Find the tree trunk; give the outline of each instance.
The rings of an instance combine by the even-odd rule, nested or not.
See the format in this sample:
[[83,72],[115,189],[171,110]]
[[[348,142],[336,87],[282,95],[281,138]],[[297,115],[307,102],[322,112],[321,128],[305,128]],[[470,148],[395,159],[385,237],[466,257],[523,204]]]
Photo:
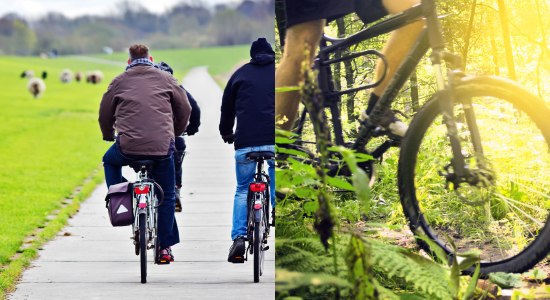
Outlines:
[[499,56],[498,49],[495,37],[494,30],[494,17],[490,16],[490,29],[492,30],[489,30],[490,38],[494,68],[494,74],[498,76],[500,75]]
[[475,0],[472,3],[471,11],[470,14],[468,30],[467,30],[465,38],[465,44],[462,52],[464,66],[468,65],[467,64],[467,60],[469,48],[470,39],[474,21],[475,17],[475,13],[477,1]]
[[510,36],[509,27],[509,23],[506,11],[506,7],[504,1],[505,0],[497,0],[499,9],[499,13],[502,30],[505,51],[509,77],[514,80],[516,80],[516,75],[514,63]]
[[[354,72],[351,60],[347,60],[343,62],[344,64],[344,68],[346,83],[348,89],[354,86]],[[346,112],[347,118],[350,123],[355,121],[354,108],[354,94],[348,94],[345,96]],[[336,20],[337,27],[338,31],[338,37],[344,37],[346,33],[346,29],[345,25],[344,18],[341,18]],[[335,75],[340,79],[341,72],[341,68],[339,64],[337,66],[338,68],[335,67]],[[340,80],[337,84],[338,89],[342,89]],[[337,52],[338,58],[342,55],[341,51]]]
[[[354,71],[352,65],[352,61],[348,60],[344,62],[347,87],[348,89],[353,87],[355,82],[354,77]],[[350,123],[355,121],[354,106],[354,101],[355,93],[352,93],[347,95],[346,104],[347,114],[348,120]]]
[[411,104],[413,112],[417,112],[419,108],[419,98],[418,85],[418,81],[416,69],[412,72],[410,79],[410,84],[411,100]]

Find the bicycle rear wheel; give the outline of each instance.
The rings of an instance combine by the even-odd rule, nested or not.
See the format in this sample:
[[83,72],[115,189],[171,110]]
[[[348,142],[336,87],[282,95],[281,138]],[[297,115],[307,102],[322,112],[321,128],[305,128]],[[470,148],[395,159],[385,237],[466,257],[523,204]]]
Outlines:
[[[550,111],[539,99],[510,81],[489,77],[464,79],[454,90],[454,118],[456,122],[467,169],[477,180],[463,182],[456,186],[447,179],[453,172],[451,164],[453,157],[437,95],[425,105],[413,120],[401,148],[398,176],[400,196],[405,215],[413,232],[431,239],[450,256],[455,252],[461,253],[476,249],[480,252],[482,273],[499,272],[522,272],[532,267],[547,255],[550,248],[550,228],[548,224],[550,208],[550,154],[548,146],[550,141]],[[475,138],[472,123],[467,121],[473,110],[475,117],[482,149],[473,149]],[[419,239],[419,245],[427,251],[431,251],[426,243]]]
[[146,247],[147,243],[146,232],[146,214],[144,213],[140,213],[139,216],[139,231],[140,259],[141,281],[141,283],[146,283],[147,271],[147,251]]
[[261,248],[262,247],[261,243],[262,243],[261,239],[262,233],[261,227],[263,227],[263,225],[261,221],[259,222],[255,222],[254,225],[253,251],[254,255],[254,261],[253,265],[254,269],[254,282],[259,282],[259,278],[261,274],[261,260],[263,257],[263,252]]

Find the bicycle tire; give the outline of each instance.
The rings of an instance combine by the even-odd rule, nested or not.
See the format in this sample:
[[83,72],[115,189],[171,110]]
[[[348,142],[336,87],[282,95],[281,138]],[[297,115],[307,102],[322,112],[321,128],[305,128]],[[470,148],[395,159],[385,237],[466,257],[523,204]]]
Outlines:
[[160,245],[158,235],[158,211],[156,207],[154,209],[154,221],[155,227],[153,231],[152,231],[154,235],[153,243],[154,243],[153,247],[154,251],[154,262],[157,263],[158,263],[160,255]]
[[143,284],[147,282],[147,251],[146,247],[147,243],[146,236],[146,214],[144,213],[140,213],[139,216],[139,229],[140,243],[139,241],[140,247],[140,263],[141,279],[141,283]]
[[[534,145],[532,151],[543,149],[536,163],[527,164],[521,161],[525,156],[509,156],[516,165],[509,166],[495,155],[483,162],[495,170],[504,171],[489,177],[495,182],[489,188],[464,185],[466,189],[470,188],[474,192],[460,196],[460,185],[452,192],[440,197],[446,201],[434,202],[429,201],[439,198],[436,184],[426,187],[421,182],[429,173],[421,168],[429,163],[435,173],[437,153],[426,154],[422,152],[438,131],[437,118],[441,115],[440,98],[437,93],[424,106],[414,118],[402,143],[398,169],[398,185],[403,210],[412,231],[417,235],[422,235],[431,240],[451,258],[456,245],[460,251],[468,248],[472,249],[475,245],[466,244],[461,250],[458,238],[471,239],[467,230],[437,217],[443,215],[452,215],[451,210],[445,211],[446,206],[451,208],[454,200],[453,193],[461,201],[456,207],[463,207],[475,212],[477,205],[481,205],[486,215],[463,213],[456,222],[477,222],[477,218],[486,220],[480,222],[487,228],[469,228],[474,232],[482,233],[478,237],[481,248],[481,273],[486,274],[493,272],[523,272],[531,268],[544,258],[550,250],[550,231],[548,207],[539,208],[534,205],[515,200],[514,196],[504,196],[500,184],[509,180],[512,188],[514,180],[521,181],[523,177],[505,177],[516,170],[541,169],[549,166],[550,122],[550,111],[541,100],[511,81],[494,77],[463,78],[454,88],[453,93],[456,110],[460,109],[463,99],[484,100],[483,105],[471,104],[476,114],[482,115],[496,112],[498,117],[493,123],[477,120],[476,124],[480,127],[482,143],[487,139],[499,139],[488,134],[491,130],[499,132],[497,123],[508,120],[502,115],[509,110],[513,110],[514,116],[520,110],[517,121],[506,133],[506,138],[502,142],[516,142],[515,138],[531,139],[531,132],[540,131],[537,136],[539,144]],[[491,144],[483,144],[484,155],[488,156],[497,153],[504,153],[503,158],[510,151],[523,151],[524,147],[497,148],[490,150],[486,146]],[[515,242],[504,235],[511,226],[517,226],[516,230],[524,235],[519,234],[514,236]],[[531,225],[522,220],[522,211],[533,219],[534,226],[539,226],[536,231],[531,231]],[[527,190],[539,197],[535,192],[539,185],[515,184]],[[427,242],[417,238],[418,245],[428,252],[434,254]],[[540,186],[545,196],[548,192],[548,185],[544,181]],[[549,173],[547,168],[542,174],[528,174],[536,178]],[[493,106],[493,99],[503,102],[502,106]],[[528,130],[519,133],[519,126],[525,126]],[[474,158],[470,163],[474,166],[479,158]],[[492,250],[496,247],[501,247],[499,253]],[[446,136],[441,144],[449,143]],[[465,273],[474,271],[471,266]],[[524,248],[517,250],[522,244],[526,244]],[[480,191],[487,188],[486,194]],[[503,204],[502,210],[496,210]],[[533,140],[526,140],[532,145]],[[490,233],[502,235],[491,236]]]
[[254,222],[254,231],[253,246],[254,260],[253,264],[254,272],[254,281],[255,283],[259,282],[260,272],[260,260],[261,254],[260,256],[261,248],[261,236],[260,231],[261,221],[259,222],[255,221],[257,222]]

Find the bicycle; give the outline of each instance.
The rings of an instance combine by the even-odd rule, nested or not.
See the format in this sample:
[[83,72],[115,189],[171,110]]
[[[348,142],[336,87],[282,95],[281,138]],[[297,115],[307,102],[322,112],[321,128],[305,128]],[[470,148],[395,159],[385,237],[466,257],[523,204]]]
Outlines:
[[254,282],[259,282],[260,275],[263,275],[264,263],[264,252],[269,249],[267,242],[270,230],[269,216],[270,204],[270,193],[269,189],[270,179],[268,175],[264,170],[264,161],[274,158],[275,154],[272,152],[261,151],[259,152],[251,152],[246,155],[247,159],[255,161],[257,165],[257,170],[254,176],[254,181],[249,184],[249,189],[247,197],[247,237],[248,245],[245,253],[253,255]]
[[160,264],[159,260],[160,246],[158,240],[158,217],[157,208],[163,200],[163,192],[161,186],[148,176],[150,175],[155,162],[152,160],[139,160],[129,164],[137,174],[137,180],[133,184],[133,202],[135,218],[132,227],[133,237],[135,248],[135,254],[140,256],[140,265],[141,283],[147,283],[147,249],[153,249],[155,263]]
[[[398,185],[401,204],[410,228],[417,238],[418,245],[432,255],[440,248],[450,259],[457,251],[480,250],[480,271],[485,274],[493,272],[523,272],[532,267],[546,256],[550,249],[550,218],[549,174],[550,111],[543,101],[510,80],[491,76],[476,77],[463,74],[460,57],[446,50],[434,0],[422,0],[421,4],[381,21],[347,37],[335,38],[324,35],[314,67],[318,71],[317,84],[320,91],[320,100],[319,119],[304,108],[295,127],[298,138],[290,147],[310,154],[310,162],[316,163],[306,145],[316,143],[302,138],[307,115],[314,122],[329,120],[325,110],[330,111],[332,128],[328,135],[329,144],[343,146],[379,159],[391,147],[400,146],[398,169]],[[331,65],[366,55],[373,55],[385,62],[384,56],[373,49],[331,58],[336,52],[402,27],[425,17],[426,26],[416,43],[366,120],[361,121],[356,139],[346,140],[343,133],[339,107],[341,96],[377,86],[384,76],[377,82],[342,90],[335,90]],[[396,137],[378,125],[412,72],[431,48],[430,59],[435,71],[437,90],[413,118],[404,138]],[[329,175],[349,176],[351,172],[334,161],[329,162]],[[374,177],[373,160],[359,165]],[[386,140],[374,148],[369,144],[376,136]],[[498,142],[513,142],[506,148],[497,147]],[[504,127],[508,138],[501,138]]]

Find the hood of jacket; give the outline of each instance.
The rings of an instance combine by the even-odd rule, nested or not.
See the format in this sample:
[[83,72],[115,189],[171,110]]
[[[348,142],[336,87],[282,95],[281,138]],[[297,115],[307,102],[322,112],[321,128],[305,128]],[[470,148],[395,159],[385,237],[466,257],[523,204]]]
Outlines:
[[265,38],[260,38],[252,43],[250,51],[251,61],[249,61],[253,64],[260,65],[264,65],[272,63],[275,61],[275,54],[271,46]]

